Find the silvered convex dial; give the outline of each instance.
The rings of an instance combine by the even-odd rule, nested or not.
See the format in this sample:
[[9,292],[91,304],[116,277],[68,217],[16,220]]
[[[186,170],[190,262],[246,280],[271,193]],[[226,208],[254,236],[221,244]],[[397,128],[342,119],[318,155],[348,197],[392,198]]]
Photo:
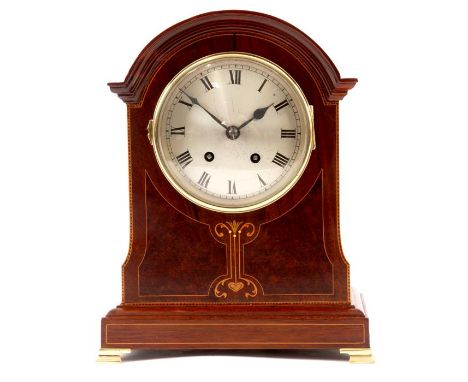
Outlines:
[[309,107],[301,91],[289,75],[275,65],[259,57],[243,54],[221,54],[204,58],[187,67],[170,82],[164,91],[156,107],[152,140],[158,161],[166,177],[178,191],[195,203],[214,210],[238,212],[260,208],[282,196],[297,180],[306,165],[313,145],[312,120]]

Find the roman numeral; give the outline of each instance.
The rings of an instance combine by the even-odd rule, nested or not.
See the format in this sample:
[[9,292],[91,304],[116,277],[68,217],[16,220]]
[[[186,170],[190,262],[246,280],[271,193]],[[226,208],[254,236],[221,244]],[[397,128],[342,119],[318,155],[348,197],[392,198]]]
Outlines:
[[231,84],[235,84],[240,85],[241,83],[241,70],[229,70],[231,82]]
[[228,194],[237,194],[236,188],[235,181],[228,180]]
[[281,138],[296,138],[296,130],[292,129],[281,129]]
[[189,164],[193,161],[193,159],[191,155],[187,149],[186,151],[176,156],[176,158],[178,162],[183,169]]
[[213,86],[210,81],[208,77],[206,76],[200,79],[201,83],[202,82],[206,89],[208,91],[214,88],[213,87]]
[[262,186],[266,186],[266,182],[263,180],[259,174],[257,174],[258,179],[260,182]]
[[261,92],[263,88],[267,81],[265,78],[264,80],[258,89],[258,92]]
[[184,135],[185,137],[185,126],[180,127],[172,128],[171,129],[171,135]]
[[209,187],[208,186],[208,184],[211,178],[211,175],[210,175],[204,171],[197,183],[201,186],[205,188]]
[[285,100],[276,105],[274,107],[277,112],[288,105],[288,102],[289,101]]
[[289,158],[278,152],[277,152],[275,156],[272,161],[274,163],[281,167],[285,167],[289,160]]
[[190,108],[193,106],[193,105],[180,99],[179,102],[180,103],[185,105]]

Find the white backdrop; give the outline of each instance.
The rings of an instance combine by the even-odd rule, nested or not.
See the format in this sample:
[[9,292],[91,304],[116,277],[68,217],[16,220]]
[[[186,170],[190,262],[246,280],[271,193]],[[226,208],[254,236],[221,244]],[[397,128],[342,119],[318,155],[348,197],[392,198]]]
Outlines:
[[[314,381],[390,381],[434,378],[454,381],[466,378],[465,358],[467,333],[463,309],[466,303],[468,189],[467,152],[468,26],[463,1],[416,2],[402,1],[204,1],[55,1],[4,1],[0,7],[0,164],[1,168],[0,227],[1,255],[0,278],[1,307],[0,318],[0,379],[12,381],[37,379],[55,381]],[[120,268],[127,253],[129,224],[125,105],[106,87],[108,81],[121,81],[143,47],[165,28],[192,15],[219,9],[248,9],[272,14],[294,24],[313,38],[329,55],[344,77],[357,77],[360,81],[341,103],[341,187],[341,225],[343,248],[351,266],[352,284],[365,294],[371,325],[371,341],[376,360],[375,365],[350,365],[346,362],[315,359],[305,353],[280,356],[229,356],[225,354],[154,358],[115,365],[98,365],[94,362],[99,346],[101,317],[120,302]]]

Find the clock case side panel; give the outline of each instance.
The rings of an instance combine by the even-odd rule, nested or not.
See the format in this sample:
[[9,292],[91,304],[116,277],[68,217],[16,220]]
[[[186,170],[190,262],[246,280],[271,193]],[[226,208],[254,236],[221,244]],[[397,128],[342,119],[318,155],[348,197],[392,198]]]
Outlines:
[[[338,118],[338,102],[355,83],[356,79],[340,79],[338,72],[329,58],[311,39],[287,23],[269,16],[247,12],[228,11],[203,15],[183,22],[164,32],[149,44],[136,60],[124,82],[110,84],[111,90],[117,93],[128,104],[129,120],[132,238],[129,255],[123,267],[123,303],[152,303],[154,299],[142,297],[138,290],[139,276],[138,270],[143,260],[147,244],[147,218],[145,205],[147,178],[151,179],[161,197],[168,203],[160,208],[171,208],[185,216],[192,225],[208,224],[212,226],[221,221],[239,219],[239,214],[226,215],[204,210],[181,197],[167,182],[155,163],[154,154],[146,136],[146,126],[153,113],[155,104],[164,87],[177,72],[195,60],[210,54],[235,50],[258,55],[273,60],[291,74],[301,86],[310,103],[314,105],[317,146],[305,174],[295,187],[279,201],[259,211],[243,214],[242,218],[259,225],[278,220],[303,199],[312,184],[312,179],[322,172],[324,197],[323,206],[323,245],[334,263],[334,278],[335,292],[328,301],[350,304],[349,267],[341,251],[338,226],[338,151],[337,140]],[[317,297],[315,302],[326,301],[323,297]]]

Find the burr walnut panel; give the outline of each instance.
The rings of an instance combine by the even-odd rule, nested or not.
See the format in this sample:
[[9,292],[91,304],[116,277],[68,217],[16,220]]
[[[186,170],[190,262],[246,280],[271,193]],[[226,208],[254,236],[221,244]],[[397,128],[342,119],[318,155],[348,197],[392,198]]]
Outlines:
[[308,195],[292,211],[273,221],[262,225],[257,240],[245,247],[245,272],[261,280],[264,294],[269,296],[280,295],[295,298],[299,297],[303,300],[311,299],[316,295],[334,295],[334,284],[333,265],[326,252],[323,235],[323,220],[322,181],[320,176]]
[[[225,247],[213,239],[209,232],[209,226],[190,219],[180,213],[173,214],[173,209],[159,194],[149,179],[146,177],[146,184],[147,232],[158,232],[147,236],[147,243],[144,258],[139,268],[139,295],[146,297],[152,297],[172,296],[176,297],[189,296],[207,296],[211,282],[225,270]],[[184,238],[182,241],[179,232],[184,232]]]

